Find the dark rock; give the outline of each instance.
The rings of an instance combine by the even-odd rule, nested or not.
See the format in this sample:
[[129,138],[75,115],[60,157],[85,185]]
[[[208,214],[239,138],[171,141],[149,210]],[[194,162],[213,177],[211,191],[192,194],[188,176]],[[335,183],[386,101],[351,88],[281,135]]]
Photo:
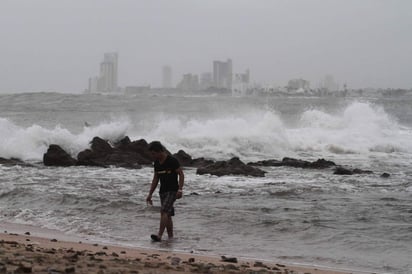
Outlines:
[[174,156],[179,162],[182,166],[191,167],[201,167],[209,165],[214,163],[215,162],[211,160],[207,160],[204,158],[200,158],[192,159],[192,157],[184,151],[183,150],[179,150],[177,153],[173,154],[173,158]]
[[[149,150],[149,144],[143,139],[142,139],[128,143],[126,142],[128,141],[123,141],[123,145],[119,146],[119,150],[123,151],[127,151],[135,153],[137,161],[140,165],[149,165],[153,163],[152,155]],[[126,138],[130,138],[126,136],[123,140]]]
[[389,178],[390,176],[390,174],[388,173],[383,173],[379,176],[382,178]]
[[264,177],[265,172],[257,168],[252,167],[245,164],[236,157],[235,157],[227,161],[219,161],[214,163],[197,169],[197,174],[209,174],[218,176],[233,175],[243,175],[257,177]]
[[127,136],[114,146],[114,148],[106,141],[98,137],[94,137],[92,142],[91,149],[87,149],[79,153],[77,157],[79,165],[105,167],[112,166],[137,169],[141,168],[141,164],[151,164],[153,160],[149,159],[150,155],[148,148],[147,142],[143,140],[132,142]]
[[127,148],[130,143],[131,145],[131,141],[129,137],[127,136],[124,137],[124,138],[119,141],[120,142],[115,143],[114,147],[120,149]]
[[208,160],[202,157],[201,158],[197,158],[193,160],[193,162],[192,166],[197,167],[201,167],[213,164],[214,163],[216,163],[212,160]]
[[336,165],[334,162],[325,160],[326,159],[318,159],[317,161],[313,162],[306,161],[298,159],[290,158],[286,157],[282,159],[282,161],[283,165],[288,166],[302,168],[308,168],[319,169],[328,168]]
[[53,144],[51,145],[50,145],[47,151],[44,155],[43,157],[43,161],[44,165],[49,166],[72,166],[76,165],[76,160],[74,159],[65,151],[59,146],[54,144]]
[[114,151],[114,152],[106,156],[104,160],[104,164],[109,166],[111,165],[119,167],[130,168],[140,169],[142,165],[138,164],[140,156],[135,153],[131,152],[124,152]]
[[352,170],[347,168],[341,167],[340,166],[335,169],[334,174],[339,175],[345,175],[362,174],[369,174],[373,173],[372,171],[359,169],[356,168]]
[[98,157],[102,155],[98,154],[97,154],[92,151],[93,150],[87,149],[78,154],[77,157],[78,161],[77,164],[79,165],[92,166],[107,167],[104,163],[104,156],[103,159]]
[[237,263],[238,261],[236,257],[231,257],[221,256],[221,260],[224,262],[226,262]]
[[354,170],[353,168],[353,173],[356,174],[372,174],[373,172],[369,170],[364,170],[356,168]]
[[255,166],[282,166],[284,165],[282,161],[280,161],[273,159],[269,159],[271,160],[266,160],[255,162],[248,163],[248,165]]
[[91,143],[91,150],[96,153],[109,154],[113,149],[110,144],[106,141],[99,137],[94,137]]
[[287,166],[299,168],[305,168],[322,169],[331,167],[336,165],[334,162],[325,160],[326,159],[319,159],[314,162],[312,162],[286,157],[281,160],[283,161],[274,160],[274,159],[248,163],[248,165],[255,166]]
[[351,170],[341,167],[337,167],[334,172],[334,174],[339,175],[353,175],[353,172]]
[[302,160],[286,157],[282,159],[282,162],[284,166],[288,166],[295,167],[303,168],[309,165],[310,163],[310,162]]
[[12,159],[7,159],[0,157],[0,165],[9,166],[15,166],[17,165],[27,167],[33,167],[33,165],[26,163],[18,159],[10,158]]
[[319,169],[328,168],[337,165],[334,162],[325,160],[326,159],[318,159],[317,161],[313,162],[312,162],[306,167],[308,168],[312,168]]
[[174,156],[179,162],[182,166],[191,166],[193,165],[193,161],[192,157],[185,152],[186,151],[180,150],[175,154],[173,154],[173,158]]

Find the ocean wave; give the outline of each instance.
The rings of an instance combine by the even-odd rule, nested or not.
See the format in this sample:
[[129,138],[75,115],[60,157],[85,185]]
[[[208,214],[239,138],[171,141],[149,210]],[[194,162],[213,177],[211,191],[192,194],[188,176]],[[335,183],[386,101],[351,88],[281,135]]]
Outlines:
[[350,154],[357,154],[361,157],[367,157],[371,154],[382,153],[387,154],[400,152],[408,154],[412,154],[412,129],[400,124],[381,107],[371,103],[359,102],[352,102],[340,111],[326,111],[314,108],[301,112],[297,124],[290,124],[275,109],[261,108],[251,108],[231,114],[198,117],[182,116],[178,113],[167,114],[162,113],[140,119],[133,118],[126,114],[113,115],[110,121],[102,121],[92,126],[84,126],[78,134],[65,127],[57,124],[54,128],[48,128],[35,124],[25,127],[17,125],[10,119],[0,118],[0,158],[17,158],[23,160],[41,160],[50,144],[58,144],[74,157],[81,151],[88,148],[93,137],[98,136],[104,139],[115,141],[127,135],[133,140],[144,139],[148,141],[161,140],[171,152],[175,152],[182,149],[194,157],[203,157],[219,160],[224,160],[236,156],[245,161],[251,161],[308,155],[314,157],[323,157]]
[[84,126],[83,130],[80,134],[75,134],[57,124],[55,128],[50,129],[34,124],[28,127],[18,126],[8,119],[0,118],[0,157],[7,158],[15,158],[26,161],[33,160],[42,160],[43,154],[47,151],[49,144],[57,144],[73,156],[75,156],[81,151],[90,147],[90,141],[96,136],[109,140],[115,141],[125,136],[130,123],[129,121],[125,120],[107,122],[94,126]]

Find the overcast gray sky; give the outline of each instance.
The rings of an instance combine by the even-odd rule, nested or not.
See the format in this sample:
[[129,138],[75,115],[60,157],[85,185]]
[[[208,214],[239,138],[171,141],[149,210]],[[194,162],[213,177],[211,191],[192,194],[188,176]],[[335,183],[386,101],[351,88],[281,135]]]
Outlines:
[[161,82],[161,67],[167,64],[172,67],[174,82],[179,81],[183,73],[200,73],[212,70],[212,60],[233,59],[234,72],[242,72],[249,67],[253,81],[269,84],[285,85],[289,79],[301,77],[310,81],[315,88],[326,74],[331,74],[340,84],[347,82],[349,87],[390,87],[412,88],[412,1],[408,0],[240,0],[147,0],[0,0],[0,92],[43,91],[80,92],[86,88],[88,77],[97,75],[104,52],[118,51],[119,55],[119,82],[120,86],[150,84],[158,87]]

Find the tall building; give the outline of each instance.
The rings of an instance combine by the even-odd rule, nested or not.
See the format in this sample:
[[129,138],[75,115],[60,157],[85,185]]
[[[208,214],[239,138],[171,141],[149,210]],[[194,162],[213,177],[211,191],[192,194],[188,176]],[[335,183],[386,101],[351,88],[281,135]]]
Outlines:
[[172,80],[172,68],[169,66],[163,66],[162,71],[162,88],[171,88],[173,87]]
[[89,85],[88,92],[116,92],[118,89],[118,53],[105,53],[103,61],[100,64],[100,73],[98,77],[89,78]]
[[100,90],[104,92],[113,92],[118,90],[118,54],[116,53],[105,53],[103,62],[100,65]]
[[232,88],[232,77],[233,79],[232,70],[232,61],[233,60],[229,59],[225,62],[221,61],[213,61],[213,79],[214,87],[220,89],[226,89],[231,90]]

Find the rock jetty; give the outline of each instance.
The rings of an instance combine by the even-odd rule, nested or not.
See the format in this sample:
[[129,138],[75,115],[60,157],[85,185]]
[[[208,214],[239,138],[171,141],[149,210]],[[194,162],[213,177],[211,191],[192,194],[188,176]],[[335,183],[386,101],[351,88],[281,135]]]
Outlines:
[[[126,136],[117,142],[113,143],[96,136],[90,143],[90,148],[84,150],[78,153],[75,159],[67,152],[57,144],[51,144],[43,157],[43,162],[45,166],[59,166],[63,167],[72,166],[122,167],[124,168],[139,169],[143,166],[151,166],[153,161],[149,149],[149,145],[147,141],[143,139],[132,141]],[[233,175],[260,177],[264,177],[266,172],[260,168],[283,166],[306,169],[332,169],[334,175],[372,174],[372,171],[340,166],[331,161],[323,159],[318,159],[313,162],[294,158],[286,157],[281,160],[272,159],[248,163],[246,164],[236,157],[226,161],[215,161],[201,157],[193,159],[191,155],[180,149],[177,153],[166,152],[178,159],[182,166],[197,168],[196,173],[200,175],[207,174],[218,176]],[[17,159],[8,159],[0,158],[0,164],[8,166],[18,165],[23,166],[34,166]],[[381,178],[387,178],[391,175],[387,173],[382,173]]]

